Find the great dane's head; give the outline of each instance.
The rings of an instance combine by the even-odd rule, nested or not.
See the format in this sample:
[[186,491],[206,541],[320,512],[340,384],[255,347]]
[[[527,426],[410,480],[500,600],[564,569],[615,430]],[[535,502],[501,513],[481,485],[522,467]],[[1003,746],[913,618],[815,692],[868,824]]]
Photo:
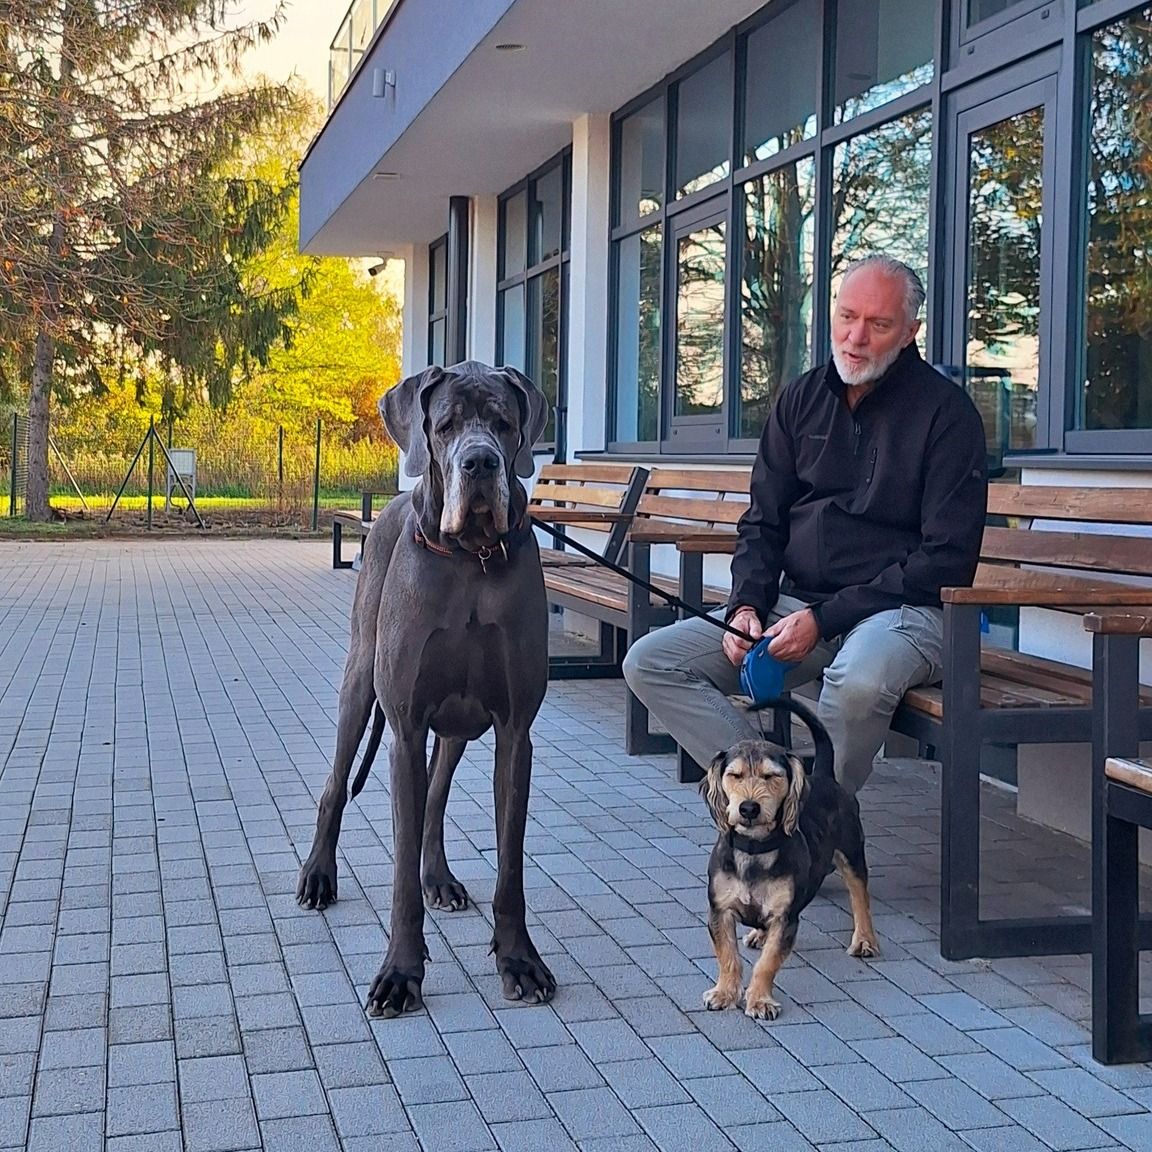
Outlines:
[[512,492],[519,487],[514,476],[529,477],[533,472],[532,447],[547,422],[548,402],[538,386],[513,367],[494,368],[472,360],[445,369],[434,366],[397,384],[380,401],[380,413],[389,432],[406,456],[406,474],[425,478],[427,487],[440,502],[439,529],[444,536],[484,543],[508,533]]

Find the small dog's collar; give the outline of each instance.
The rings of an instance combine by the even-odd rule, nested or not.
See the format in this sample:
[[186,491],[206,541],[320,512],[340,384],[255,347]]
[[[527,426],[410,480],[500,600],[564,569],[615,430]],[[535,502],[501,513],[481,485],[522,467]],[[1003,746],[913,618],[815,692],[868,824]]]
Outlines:
[[777,850],[781,847],[788,838],[778,825],[767,837],[758,838],[745,836],[734,831],[729,831],[729,842],[734,850],[753,855],[762,854]]

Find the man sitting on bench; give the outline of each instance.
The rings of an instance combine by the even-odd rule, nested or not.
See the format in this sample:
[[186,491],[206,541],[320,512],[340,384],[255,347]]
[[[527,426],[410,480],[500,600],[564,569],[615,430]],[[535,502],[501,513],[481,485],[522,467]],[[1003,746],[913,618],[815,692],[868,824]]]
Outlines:
[[[784,681],[789,689],[824,675],[818,711],[834,742],[838,780],[853,794],[864,784],[904,691],[940,679],[943,634],[940,588],[972,584],[985,521],[987,490],[985,439],[981,417],[967,394],[924,363],[915,344],[925,292],[917,273],[893,257],[873,256],[852,264],[844,274],[832,317],[832,363],[810,371],[782,389],[763,430],[751,480],[751,506],[739,523],[729,604],[716,614],[752,637],[773,636],[768,652],[793,667]],[[728,698],[739,693],[739,668],[749,643],[689,618],[638,639],[624,658],[624,676],[632,691],[702,767],[721,749],[758,734],[749,716]]]

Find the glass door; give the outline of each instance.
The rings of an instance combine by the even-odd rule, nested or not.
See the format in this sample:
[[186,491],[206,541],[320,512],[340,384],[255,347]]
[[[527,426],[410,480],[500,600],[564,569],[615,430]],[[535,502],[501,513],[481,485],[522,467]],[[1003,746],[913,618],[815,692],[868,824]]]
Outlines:
[[666,358],[669,374],[667,425],[669,446],[679,451],[715,451],[724,441],[725,411],[725,326],[726,304],[727,227],[725,214],[710,206],[707,211],[687,213],[672,226],[668,256],[669,298],[673,305]]
[[956,126],[952,171],[950,313],[946,342],[948,359],[984,416],[990,458],[997,464],[1005,452],[1029,450],[1047,445],[1047,381],[1051,315],[1051,146],[1055,101],[1055,77],[1045,77],[1006,94],[963,107],[962,96],[956,103]]

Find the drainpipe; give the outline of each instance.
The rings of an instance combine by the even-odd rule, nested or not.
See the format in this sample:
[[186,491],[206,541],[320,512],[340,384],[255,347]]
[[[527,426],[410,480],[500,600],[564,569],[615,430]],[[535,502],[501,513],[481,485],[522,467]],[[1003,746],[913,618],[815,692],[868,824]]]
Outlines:
[[445,359],[450,365],[468,359],[467,341],[469,254],[470,198],[463,196],[452,196],[449,202],[449,220],[447,242],[447,307]]

